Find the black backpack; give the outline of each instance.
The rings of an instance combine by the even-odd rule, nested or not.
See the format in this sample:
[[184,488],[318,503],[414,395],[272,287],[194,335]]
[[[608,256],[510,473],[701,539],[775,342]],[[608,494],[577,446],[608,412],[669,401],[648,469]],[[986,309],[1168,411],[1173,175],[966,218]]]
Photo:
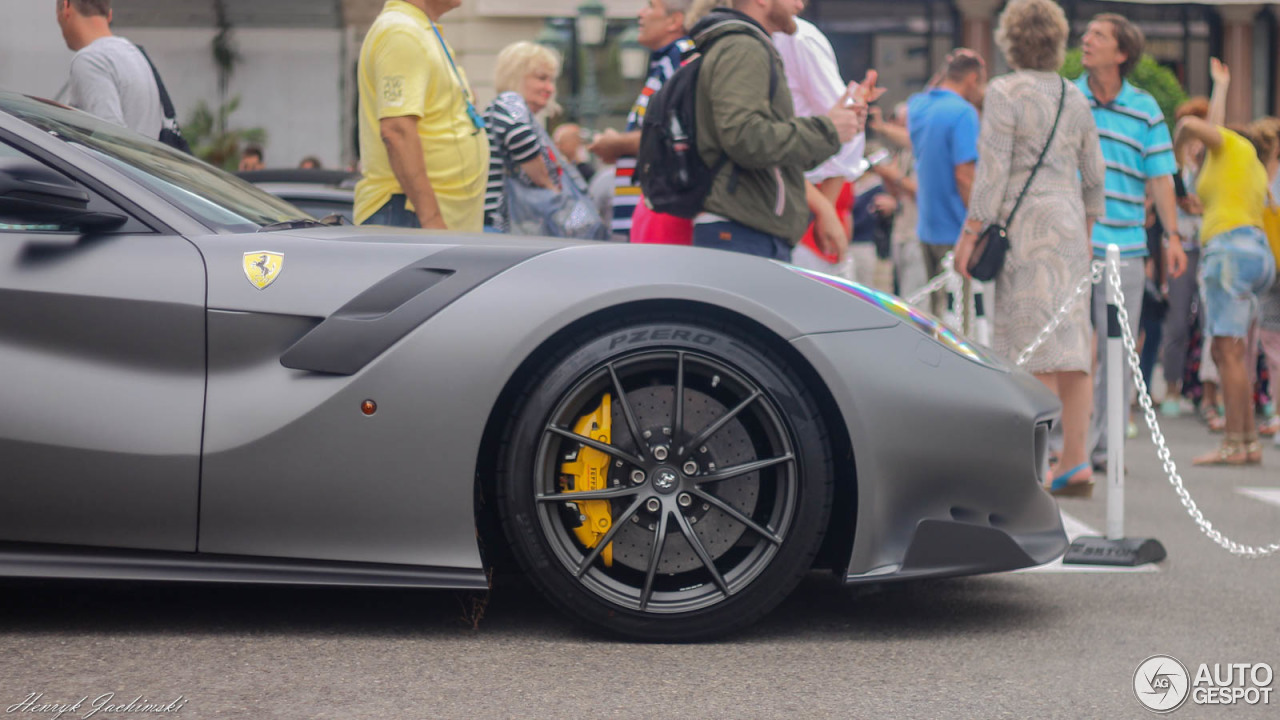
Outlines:
[[[650,99],[642,124],[642,133],[633,182],[639,182],[647,206],[654,211],[684,218],[693,218],[700,213],[715,178],[729,158],[723,151],[713,167],[708,167],[697,149],[696,90],[699,72],[705,54],[722,35],[696,48],[697,55],[682,65]],[[771,44],[766,46],[770,59],[770,81],[769,98],[772,103],[777,81]],[[752,32],[763,43],[769,42],[763,35]]]

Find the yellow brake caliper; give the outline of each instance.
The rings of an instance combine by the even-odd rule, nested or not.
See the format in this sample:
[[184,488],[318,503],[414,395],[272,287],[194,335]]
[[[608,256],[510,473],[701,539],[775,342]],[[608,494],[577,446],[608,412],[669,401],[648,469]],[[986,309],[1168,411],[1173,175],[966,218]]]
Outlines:
[[[583,446],[579,451],[576,459],[562,464],[560,479],[561,488],[565,493],[607,489],[608,485],[607,477],[610,460],[608,455],[596,449]],[[607,499],[576,502],[581,520],[581,525],[573,529],[580,542],[588,549],[596,547],[612,525],[611,506]],[[599,408],[580,418],[574,428],[574,432],[606,444],[611,442],[611,395],[606,393]],[[612,566],[612,543],[603,549],[601,556],[607,568]]]

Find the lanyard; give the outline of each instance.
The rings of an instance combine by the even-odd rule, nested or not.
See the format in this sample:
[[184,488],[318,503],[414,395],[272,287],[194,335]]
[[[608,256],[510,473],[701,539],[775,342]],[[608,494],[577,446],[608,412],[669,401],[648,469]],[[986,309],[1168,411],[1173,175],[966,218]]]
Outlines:
[[435,23],[428,18],[430,24],[448,60],[454,74],[463,92],[464,100],[467,106],[467,113],[476,130],[485,129],[485,122],[478,112],[471,98],[469,85],[462,78],[449,49]]

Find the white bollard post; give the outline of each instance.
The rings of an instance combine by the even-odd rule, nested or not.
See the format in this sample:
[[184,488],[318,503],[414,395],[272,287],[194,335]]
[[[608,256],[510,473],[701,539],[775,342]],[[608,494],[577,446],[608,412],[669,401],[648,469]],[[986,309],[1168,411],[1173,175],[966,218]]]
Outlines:
[[1106,538],[1082,536],[1072,541],[1063,559],[1064,564],[1127,566],[1131,567],[1163,560],[1167,555],[1159,540],[1151,538],[1127,538],[1124,534],[1124,439],[1127,399],[1124,393],[1124,377],[1128,370],[1119,315],[1119,299],[1111,281],[1112,266],[1118,266],[1120,255],[1119,247],[1113,244],[1107,247],[1104,277],[1107,307],[1107,333],[1106,337],[1107,389],[1106,409],[1108,421],[1107,519]]
[[990,314],[994,296],[994,283],[973,281],[971,284],[973,301],[972,334],[973,339],[980,344],[987,347],[991,347],[993,330]]
[[965,305],[963,295],[963,278],[957,273],[953,272],[948,275],[946,284],[947,300],[943,319],[945,324],[959,332],[964,329],[964,321]]
[[1124,536],[1124,452],[1126,417],[1124,390],[1124,379],[1127,368],[1124,355],[1123,337],[1118,311],[1118,299],[1111,277],[1113,267],[1118,267],[1121,252],[1116,244],[1108,245],[1106,256],[1107,268],[1104,274],[1107,306],[1107,378],[1107,440],[1108,444],[1107,461],[1107,540],[1121,540]]

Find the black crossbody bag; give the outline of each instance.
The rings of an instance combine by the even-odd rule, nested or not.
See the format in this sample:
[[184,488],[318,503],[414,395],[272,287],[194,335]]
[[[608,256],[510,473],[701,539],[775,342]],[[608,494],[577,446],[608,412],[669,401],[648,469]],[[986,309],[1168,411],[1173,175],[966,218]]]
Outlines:
[[1057,113],[1047,141],[1022,191],[1004,224],[992,224],[987,226],[978,237],[969,264],[969,273],[973,279],[984,282],[993,280],[1002,269],[1009,246],[1007,229],[1023,200],[1053,141],[1065,101],[1065,80],[1060,77],[1061,91]]
[[140,46],[135,45],[151,68],[158,90],[164,116],[160,133],[158,140],[163,144],[188,154],[192,154],[191,148],[186,140],[182,135],[177,119],[175,109],[167,90],[155,66],[144,49]]

